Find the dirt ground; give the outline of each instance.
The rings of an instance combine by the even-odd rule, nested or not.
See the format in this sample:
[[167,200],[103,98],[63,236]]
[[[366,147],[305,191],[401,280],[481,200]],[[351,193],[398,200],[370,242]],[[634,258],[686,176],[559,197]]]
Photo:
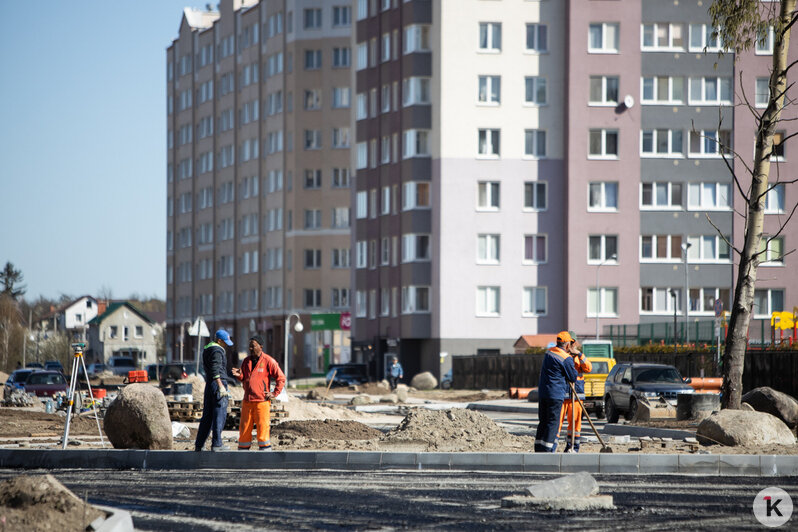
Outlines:
[[51,475],[22,475],[0,482],[0,530],[53,531],[76,530],[84,530],[91,522],[100,517],[106,517],[106,513],[86,503],[70,491]]
[[[64,429],[65,417],[40,411],[9,407],[2,407],[0,411],[0,438],[22,438],[56,436],[62,436]],[[86,413],[72,418],[70,425],[70,435],[99,435],[96,421],[92,414]],[[102,418],[99,423],[102,427]]]

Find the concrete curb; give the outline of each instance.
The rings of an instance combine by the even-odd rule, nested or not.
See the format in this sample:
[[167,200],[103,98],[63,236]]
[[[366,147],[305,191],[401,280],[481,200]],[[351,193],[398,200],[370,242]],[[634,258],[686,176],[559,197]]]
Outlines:
[[612,435],[627,435],[637,438],[644,437],[671,438],[675,440],[680,440],[691,437],[695,437],[695,432],[677,429],[672,429],[649,427],[641,427],[632,425],[612,424],[604,424],[602,433]]
[[94,507],[106,512],[110,515],[105,519],[99,518],[92,522],[89,526],[89,530],[97,532],[130,532],[134,531],[133,521],[130,513],[126,511],[111,507],[95,505]]
[[391,469],[515,471],[546,473],[562,473],[584,471],[591,473],[661,474],[665,473],[734,476],[798,476],[798,455],[627,454],[593,453],[568,454],[518,453],[476,453],[325,451],[276,451],[268,453],[244,452],[217,452],[122,450],[58,450],[0,449],[0,468],[13,469],[145,469],[168,470],[203,469],[280,469],[387,470]]

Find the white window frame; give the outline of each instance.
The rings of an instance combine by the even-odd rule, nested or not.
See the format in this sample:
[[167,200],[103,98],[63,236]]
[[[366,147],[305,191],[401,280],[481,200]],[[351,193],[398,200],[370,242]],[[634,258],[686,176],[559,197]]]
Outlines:
[[[598,107],[614,107],[618,105],[620,96],[620,83],[619,76],[615,75],[611,76],[603,75],[598,75],[594,76],[589,76],[589,82],[590,84],[588,88],[589,98],[588,105]],[[601,85],[600,91],[601,95],[601,100],[592,100],[592,87],[595,82],[599,82]],[[610,93],[610,89],[609,84],[610,80],[614,80],[616,97],[614,100],[608,97]]]
[[[724,240],[721,236],[714,234],[712,235],[688,235],[685,240],[689,245],[687,253],[687,259],[688,263],[728,264],[731,260],[732,254],[730,247],[727,243],[728,237]],[[713,251],[711,256],[707,256],[706,249],[707,244],[711,246]],[[720,251],[723,246],[726,250],[727,257],[722,257]]]
[[769,189],[766,194],[764,200],[764,214],[782,214],[786,212],[785,207],[785,189],[784,184],[778,184],[773,185],[769,185]]
[[772,55],[774,46],[775,38],[774,29],[771,25],[768,30],[767,36],[763,36],[764,38],[764,44],[760,43],[760,39],[757,37],[755,44],[755,55]]
[[[418,209],[431,209],[430,192],[430,183],[425,181],[409,181],[404,183],[403,182],[402,199],[402,211]],[[426,194],[427,200],[426,204],[420,204],[418,200],[419,196],[418,191],[420,185],[426,186],[427,192]]]
[[[548,185],[547,181],[524,181],[523,202],[522,210],[526,212],[542,212],[547,211],[548,205]],[[527,189],[532,190],[532,206],[527,204]],[[542,203],[542,206],[536,206]]]
[[[614,160],[618,159],[619,141],[619,130],[603,128],[601,129],[589,129],[588,150],[588,159],[597,159]],[[600,135],[600,153],[594,154],[590,154],[590,138],[597,133]],[[616,153],[607,153],[607,140],[610,135],[615,135],[615,143]]]
[[[598,317],[609,318],[613,318],[618,316],[618,287],[608,287],[600,286],[598,296],[599,308]],[[596,293],[596,287],[589,287],[587,291],[587,296],[586,301],[587,307],[587,318],[595,318],[597,315],[595,305],[590,305],[590,293]],[[614,300],[617,307],[612,311],[608,311],[607,306],[607,292],[615,292]]]
[[[701,106],[708,105],[731,105],[733,102],[733,78],[729,77],[716,76],[688,77],[688,104]],[[708,83],[714,81],[716,94],[715,98],[707,98]],[[693,88],[697,86],[700,93],[700,99],[693,98]],[[723,86],[727,83],[727,98],[722,98]]]
[[[524,159],[542,159],[547,157],[547,137],[546,130],[540,129],[524,129]],[[532,137],[532,149],[530,154],[530,137]]]
[[[429,286],[407,285],[409,286],[402,286],[402,314],[406,314],[421,313],[425,314],[430,312],[432,307],[431,298],[431,291]],[[421,293],[425,293],[426,305],[421,305],[422,302]]]
[[[483,53],[500,53],[502,49],[502,24],[499,22],[479,22],[478,29],[478,52]],[[485,46],[482,45],[482,37],[484,31],[485,37]],[[494,45],[496,40],[498,40],[498,47]],[[496,35],[498,32],[498,38]]]
[[477,105],[492,106],[498,106],[501,102],[501,76],[497,75],[479,75],[478,78]]
[[[642,105],[683,105],[685,102],[685,92],[688,88],[686,85],[684,76],[645,76],[641,78],[640,100]],[[667,94],[665,99],[660,92],[660,84],[662,79],[667,79]],[[681,80],[681,99],[675,97],[675,80]],[[646,86],[649,82],[651,85],[652,98],[646,95]]]
[[[538,233],[536,234],[524,234],[522,238],[522,264],[527,265],[548,264],[548,235],[544,233]],[[526,255],[526,242],[529,238],[533,239],[533,244],[532,248],[533,252],[533,258],[529,259]],[[543,244],[543,254],[546,255],[542,258],[538,256],[538,243],[542,240]]]
[[478,143],[477,158],[484,159],[498,159],[501,155],[500,149],[501,145],[501,130],[498,128],[480,128],[478,131]]
[[774,310],[773,298],[774,292],[781,292],[782,306],[783,308],[785,304],[785,290],[780,288],[769,288],[765,289],[755,289],[754,301],[756,301],[757,292],[767,291],[767,313],[755,313],[755,306],[752,306],[751,310],[753,318],[758,319],[770,319]]
[[431,103],[430,98],[430,90],[431,78],[425,77],[409,77],[402,80],[402,106],[407,107],[413,105],[427,105]]
[[769,102],[770,96],[769,77],[757,77],[755,80],[755,106],[758,108],[766,108]]
[[[543,286],[528,286],[523,287],[522,296],[522,303],[521,314],[525,317],[542,317],[548,315],[548,302],[547,287]],[[543,310],[539,311],[538,304],[538,294],[542,294],[543,300]]]
[[476,296],[475,315],[478,317],[499,317],[501,314],[501,286],[478,286],[476,289]]
[[[587,241],[587,248],[586,253],[587,261],[587,265],[609,264],[618,264],[618,260],[617,256],[619,252],[619,235],[597,234],[589,234]],[[590,257],[590,238],[600,238],[600,258],[596,259]],[[616,259],[611,260],[611,255],[608,250],[607,243],[608,238],[615,238]]]
[[[729,152],[733,149],[732,140],[732,134],[731,130],[690,130],[688,136],[688,156],[691,158],[723,158],[722,151],[723,150],[722,143],[727,142],[728,144],[725,149]],[[694,139],[699,143],[699,151],[692,151]],[[713,146],[713,151],[708,150]]]
[[[547,78],[539,76],[525,76],[524,81],[524,106],[544,106],[548,104]],[[529,98],[531,92],[532,99]]]
[[411,129],[403,131],[403,151],[402,158],[405,159],[416,157],[430,157],[429,140],[429,130]]
[[[617,22],[597,22],[589,24],[588,32],[587,51],[591,54],[618,54],[620,46],[619,44],[620,38],[620,24]],[[595,30],[600,30],[601,47],[592,47],[591,32]],[[607,30],[611,27],[614,28],[615,43],[608,42],[611,36]]]
[[[639,251],[638,256],[641,263],[677,263],[682,261],[682,256],[681,245],[684,241],[683,235],[665,234],[647,234],[639,236]],[[665,246],[667,253],[667,257],[657,257],[657,251],[659,247],[659,242],[663,237],[666,241]],[[643,252],[643,241],[647,238],[651,238],[651,256],[645,256]],[[673,257],[674,237],[679,237],[678,253]]]
[[[684,188],[686,184],[681,182],[664,182],[659,181],[651,182],[641,183],[639,189],[640,193],[639,198],[639,206],[640,210],[683,210],[684,206]],[[658,196],[658,188],[664,184],[666,187],[666,195],[668,200],[667,204],[660,205],[657,200]],[[682,188],[679,195],[680,199],[680,203],[675,205],[672,202],[674,190],[673,189],[674,185],[678,185]],[[648,184],[651,188],[651,205],[644,204],[644,189]]]
[[[646,158],[684,158],[684,132],[680,129],[654,129],[650,130],[641,130],[640,137],[640,156]],[[663,135],[667,138],[666,142],[667,144],[665,153],[658,151],[660,139]],[[645,151],[646,137],[650,135],[651,139],[651,151]]]
[[[726,211],[731,210],[732,202],[732,185],[729,183],[715,182],[691,182],[687,184],[687,211]],[[706,201],[705,191],[711,192],[714,196],[714,203],[710,204]],[[699,186],[699,197],[695,198],[695,187]],[[722,200],[725,194],[725,204]]]
[[[588,202],[587,209],[588,212],[618,212],[619,190],[619,182],[615,181],[598,181],[594,182],[588,182],[587,201]],[[591,189],[591,185],[599,185],[600,189],[601,197],[600,205],[596,206],[590,206],[591,197],[590,193]],[[615,207],[608,206],[608,189],[613,188],[615,192]],[[614,187],[608,187],[608,185],[614,185]]]
[[482,265],[498,265],[501,261],[501,234],[477,234],[476,259],[476,263]]
[[[682,315],[682,296],[680,288],[670,287],[655,287],[648,286],[639,288],[638,306],[638,310],[641,315],[657,315],[672,316],[674,312],[674,302],[675,300],[676,311],[677,315]],[[651,310],[643,310],[643,295],[646,290],[651,290]],[[664,301],[665,305],[665,309],[658,309],[658,302]],[[671,294],[671,290],[676,293],[675,299]]]
[[[720,40],[720,35],[714,36],[714,42],[710,42],[713,40],[712,33],[717,30],[709,24],[689,24],[688,49],[691,52],[701,52],[716,53],[721,51]],[[694,44],[697,38],[701,43]]]
[[483,211],[496,212],[500,210],[501,206],[501,183],[498,181],[479,181],[477,184],[476,209],[478,211]]
[[548,28],[546,24],[536,23],[526,23],[525,46],[525,53],[542,54],[548,53]]
[[[646,52],[661,52],[684,51],[686,35],[684,24],[680,23],[643,23],[641,27],[640,41],[641,51]],[[662,46],[657,43],[658,39],[657,35],[658,30],[663,27],[667,28],[667,45]],[[680,27],[682,35],[682,45],[674,45],[674,28]],[[651,27],[654,41],[651,45],[645,45],[646,31],[647,27]]]

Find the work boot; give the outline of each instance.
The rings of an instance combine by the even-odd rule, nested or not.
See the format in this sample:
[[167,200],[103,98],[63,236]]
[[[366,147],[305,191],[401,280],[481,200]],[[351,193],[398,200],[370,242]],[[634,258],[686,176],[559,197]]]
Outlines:
[[223,445],[219,446],[212,446],[211,449],[212,452],[225,451],[229,450],[229,449],[226,445]]

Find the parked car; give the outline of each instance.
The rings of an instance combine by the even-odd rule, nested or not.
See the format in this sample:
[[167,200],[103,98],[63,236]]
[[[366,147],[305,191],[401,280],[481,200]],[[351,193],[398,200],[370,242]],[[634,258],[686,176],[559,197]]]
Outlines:
[[51,397],[59,393],[65,393],[68,389],[68,384],[64,375],[58,371],[41,370],[32,372],[27,378],[22,386],[27,393],[32,393],[39,397]]
[[107,370],[105,364],[101,363],[93,363],[88,365],[86,370],[89,377],[94,377],[99,375]]
[[109,360],[108,368],[115,375],[119,375],[126,376],[129,371],[138,370],[132,357],[111,357]]
[[23,389],[23,385],[28,376],[36,370],[28,368],[29,369],[17,369],[11,373],[5,383],[3,394],[4,399],[9,397],[13,393],[14,389]]
[[440,383],[440,389],[450,389],[452,385],[453,375],[453,370],[449,369],[441,378]]
[[60,361],[52,360],[50,361],[46,361],[43,369],[48,370],[54,371],[58,371],[62,373],[64,373],[64,369]]
[[42,363],[36,362],[30,362],[26,364],[26,368],[39,369],[44,369],[44,367]]
[[607,422],[616,423],[621,413],[628,419],[633,418],[640,400],[644,397],[655,399],[661,396],[672,405],[676,405],[678,394],[687,393],[694,393],[694,389],[689,385],[690,379],[684,379],[674,366],[658,364],[642,363],[622,363],[615,366],[610,372],[605,383],[605,403]]
[[[329,385],[332,378],[332,386],[346,386],[363,384],[369,381],[366,364],[335,364],[330,366],[326,375],[326,384]],[[335,375],[333,380],[333,374]]]
[[145,367],[148,377],[148,381],[155,381],[159,380],[159,378],[163,371],[164,364],[150,364]]

